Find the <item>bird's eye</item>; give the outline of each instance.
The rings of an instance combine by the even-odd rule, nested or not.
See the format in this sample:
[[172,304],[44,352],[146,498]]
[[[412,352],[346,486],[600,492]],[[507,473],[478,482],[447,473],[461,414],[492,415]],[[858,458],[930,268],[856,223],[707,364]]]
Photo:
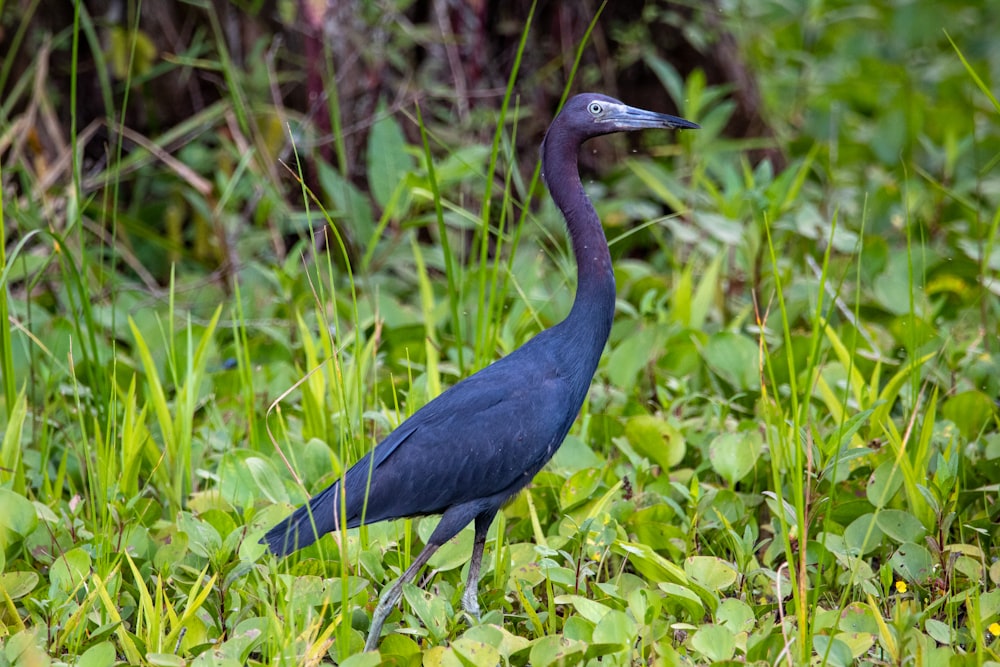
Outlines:
[[593,115],[596,116],[600,115],[603,109],[602,105],[598,102],[594,101],[589,104],[588,107],[589,112]]

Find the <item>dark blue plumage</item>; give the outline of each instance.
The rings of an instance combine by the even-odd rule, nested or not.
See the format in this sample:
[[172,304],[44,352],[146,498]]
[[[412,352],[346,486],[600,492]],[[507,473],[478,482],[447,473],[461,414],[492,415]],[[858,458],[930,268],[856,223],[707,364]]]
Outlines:
[[470,614],[478,615],[477,589],[479,571],[487,530],[500,507],[533,479],[562,443],[584,400],[611,328],[615,302],[615,288],[611,259],[601,224],[580,182],[577,159],[579,146],[589,138],[614,132],[650,128],[698,128],[695,124],[679,118],[636,109],[601,94],[582,94],[571,99],[550,126],[542,145],[543,175],[553,198],[565,217],[578,267],[577,291],[572,309],[564,321],[541,333],[517,350],[448,389],[410,417],[344,474],[343,481],[337,481],[268,532],[264,539],[273,553],[280,556],[313,543],[321,535],[336,530],[342,517],[348,528],[400,517],[441,514],[441,520],[424,549],[382,599],[374,613],[366,650],[375,649],[383,622],[400,597],[403,583],[412,579],[437,548],[474,520],[475,541],[463,606]]

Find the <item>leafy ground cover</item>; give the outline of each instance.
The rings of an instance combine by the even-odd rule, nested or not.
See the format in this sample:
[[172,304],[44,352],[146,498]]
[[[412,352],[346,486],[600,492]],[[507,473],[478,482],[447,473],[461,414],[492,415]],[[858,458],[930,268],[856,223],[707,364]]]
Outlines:
[[[994,96],[1000,63],[995,12],[974,3],[764,3],[727,5],[727,19],[755,72],[789,166],[779,172],[746,156],[756,145],[722,137],[733,104],[697,73],[684,81],[651,51],[640,54],[700,132],[650,137],[590,188],[611,242],[620,294],[614,329],[588,403],[555,460],[503,511],[486,544],[480,621],[465,618],[459,606],[472,531],[441,549],[391,618],[379,654],[359,654],[376,597],[406,566],[434,527],[433,518],[366,526],[277,562],[257,542],[262,533],[442,388],[512,349],[565,314],[572,299],[573,266],[558,213],[542,193],[532,155],[516,154],[518,78],[489,142],[460,141],[419,108],[378,112],[370,135],[365,189],[320,163],[314,192],[298,186],[310,130],[271,105],[259,71],[242,71],[216,56],[233,96],[153,142],[193,136],[171,162],[140,142],[90,172],[40,163],[15,150],[17,95],[4,103],[2,310],[3,439],[0,445],[0,664],[297,664],[504,665],[686,663],[979,665],[997,660],[1000,602],[996,499],[1000,482],[1000,248],[1000,106]],[[59,94],[26,78],[16,90],[38,119],[51,118]],[[63,40],[86,39],[86,17]],[[221,256],[230,262],[215,275],[204,268]],[[604,162],[623,153],[602,143]],[[290,129],[296,150],[282,153]]]

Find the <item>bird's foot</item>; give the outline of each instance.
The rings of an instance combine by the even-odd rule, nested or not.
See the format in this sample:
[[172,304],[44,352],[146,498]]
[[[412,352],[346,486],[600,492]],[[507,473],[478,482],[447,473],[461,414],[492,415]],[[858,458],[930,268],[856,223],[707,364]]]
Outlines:
[[480,608],[478,602],[478,596],[476,591],[466,590],[462,597],[462,604],[464,611],[477,621],[480,621]]

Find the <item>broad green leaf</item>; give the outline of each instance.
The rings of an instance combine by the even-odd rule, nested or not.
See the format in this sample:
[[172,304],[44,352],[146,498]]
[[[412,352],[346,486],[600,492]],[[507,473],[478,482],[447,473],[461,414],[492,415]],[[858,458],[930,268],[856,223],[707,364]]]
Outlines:
[[709,445],[709,456],[712,467],[731,487],[744,478],[753,470],[760,455],[763,442],[760,433],[756,431],[742,431],[735,433],[726,433],[716,436]]
[[36,572],[30,571],[12,571],[0,573],[0,591],[11,600],[17,600],[27,595],[33,591],[37,585],[39,580],[39,576]]
[[282,477],[270,461],[247,452],[230,451],[225,453],[219,465],[219,490],[223,498],[236,507],[245,507],[251,505],[258,499],[263,498],[272,503],[290,502],[288,493],[280,481]]
[[344,659],[340,664],[341,667],[376,667],[382,663],[382,659],[379,653],[373,652],[360,652]]
[[903,510],[885,509],[877,514],[877,525],[884,533],[898,543],[909,542],[920,543],[927,531],[921,522],[909,513]]
[[925,619],[925,631],[936,641],[941,644],[948,645],[952,644],[955,638],[955,630],[947,624],[941,621],[931,618]]
[[579,471],[572,475],[560,489],[559,496],[561,509],[566,512],[592,499],[593,495],[600,485],[602,480],[602,471],[596,467]]
[[656,356],[663,353],[663,335],[659,327],[647,326],[638,327],[612,349],[608,356],[608,362],[605,367],[605,371],[613,384],[621,387],[629,387],[634,385],[636,377]]
[[582,438],[576,435],[570,434],[566,438],[553,457],[549,465],[550,470],[574,472],[588,468],[599,468],[605,463],[605,459],[597,454]]
[[28,536],[37,527],[37,515],[34,505],[23,496],[7,488],[0,488],[0,505],[3,509],[0,513],[0,551]]
[[680,463],[686,452],[686,441],[681,431],[667,421],[654,416],[643,414],[629,418],[625,425],[625,435],[629,442],[637,452],[667,471]]
[[181,512],[178,517],[178,529],[187,535],[189,549],[194,553],[205,558],[214,558],[216,554],[222,547],[222,540],[219,534],[211,524],[187,512]]
[[758,345],[748,337],[730,332],[719,332],[710,337],[702,351],[703,358],[713,372],[739,391],[755,391],[760,389],[760,362]]
[[574,665],[582,660],[588,646],[583,642],[568,639],[560,635],[548,635],[537,640],[531,645],[530,656],[530,664],[534,667],[547,667],[551,665]]
[[503,657],[509,661],[511,655],[528,647],[531,641],[526,638],[514,634],[502,626],[482,624],[484,625],[475,625],[466,631],[462,636],[473,640],[480,641],[496,648]]
[[566,621],[563,627],[563,633],[566,638],[573,640],[581,641],[591,645],[593,641],[593,630],[596,624],[580,615],[571,615]]
[[412,665],[416,667],[420,665],[421,647],[411,637],[397,633],[393,633],[382,638],[379,647],[379,653],[384,661],[391,661],[398,665]]
[[623,648],[631,645],[636,638],[637,630],[635,623],[626,613],[618,610],[610,610],[596,625],[593,632],[593,642],[599,644],[606,644],[617,645]]
[[748,604],[737,598],[733,597],[722,600],[715,614],[714,619],[717,624],[725,627],[734,633],[743,631],[748,632],[753,629],[755,619],[754,612]]
[[[470,560],[474,537],[474,531],[471,525],[461,530],[457,535],[442,545],[429,561],[430,566],[439,571],[447,571],[459,568]],[[425,517],[418,522],[417,531],[422,541],[426,544],[437,525],[440,519],[436,517]]]
[[719,593],[728,588],[736,581],[738,574],[733,566],[720,558],[708,556],[692,556],[684,560],[684,572],[694,581],[703,586],[708,590]]
[[686,587],[668,582],[661,582],[658,586],[665,594],[665,604],[676,604],[686,611],[688,615],[688,620],[693,621],[701,619],[706,612],[705,606],[699,596]]
[[49,571],[49,578],[53,592],[57,590],[65,594],[71,593],[79,587],[83,586],[90,579],[92,562],[90,555],[83,549],[78,547],[69,550],[53,561]]
[[705,625],[700,627],[690,639],[692,647],[713,662],[731,659],[735,653],[735,640],[734,633],[728,628],[718,625]]
[[439,640],[445,636],[449,619],[452,614],[449,603],[442,597],[431,592],[420,588],[411,583],[404,585],[403,594],[407,603],[424,626],[435,639]]
[[856,602],[850,604],[841,612],[837,612],[838,620],[837,629],[843,632],[877,634],[878,630],[878,625],[873,616],[871,609],[864,605]]
[[1000,588],[995,588],[979,596],[979,609],[981,622],[988,622],[1000,619]]
[[925,582],[933,575],[935,561],[927,548],[919,544],[911,543],[903,543],[890,558],[890,563],[895,572],[909,582],[920,584]]
[[499,663],[500,652],[492,645],[463,636],[452,642],[451,647],[466,667],[494,667]]
[[115,646],[110,642],[106,641],[90,647],[80,657],[78,662],[76,663],[77,667],[110,667],[116,664]]
[[634,533],[638,542],[658,551],[675,548],[677,544],[682,544],[686,536],[684,531],[678,524],[675,510],[669,504],[658,504],[638,510],[629,518],[627,525],[630,532]]
[[555,598],[554,603],[562,605],[571,605],[582,617],[595,624],[611,611],[611,608],[605,605],[586,597],[578,595],[560,595]]
[[866,490],[866,495],[870,503],[877,508],[883,507],[891,501],[903,484],[903,472],[893,461],[887,461],[878,466],[869,478]]
[[827,664],[837,667],[848,667],[854,664],[852,652],[849,646],[842,641],[837,637],[831,637],[827,635],[817,634],[813,636],[813,648],[817,656]]
[[877,525],[874,514],[869,513],[862,516],[851,523],[844,531],[844,540],[852,556],[864,555],[882,544],[883,535]]

